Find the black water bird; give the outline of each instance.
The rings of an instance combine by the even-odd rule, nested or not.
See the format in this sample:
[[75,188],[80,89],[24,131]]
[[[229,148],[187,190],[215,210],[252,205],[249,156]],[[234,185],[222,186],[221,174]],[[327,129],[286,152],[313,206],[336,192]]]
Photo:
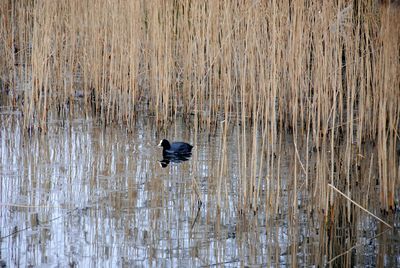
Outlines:
[[158,146],[161,147],[163,147],[163,156],[168,155],[178,155],[189,156],[191,155],[191,151],[193,147],[193,146],[187,143],[183,142],[176,142],[170,143],[168,140],[164,139],[162,140],[161,140]]

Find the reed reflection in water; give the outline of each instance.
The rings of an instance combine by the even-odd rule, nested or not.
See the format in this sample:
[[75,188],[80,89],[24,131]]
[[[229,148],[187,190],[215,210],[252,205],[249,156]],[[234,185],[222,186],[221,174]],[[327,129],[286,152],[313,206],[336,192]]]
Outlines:
[[[102,128],[90,120],[53,121],[46,135],[36,133],[22,137],[21,125],[14,115],[2,115],[0,134],[1,138],[1,259],[9,266],[67,265],[84,267],[93,266],[200,266],[289,265],[294,266],[325,265],[336,256],[358,243],[363,245],[343,258],[338,258],[333,264],[396,264],[399,253],[398,235],[386,231],[377,239],[372,238],[386,229],[372,218],[356,209],[353,216],[354,224],[335,222],[335,227],[328,229],[322,212],[314,211],[310,202],[312,194],[301,186],[294,196],[291,178],[294,170],[291,164],[294,154],[288,137],[279,151],[280,169],[279,178],[262,179],[257,211],[244,212],[239,210],[241,162],[247,156],[238,154],[237,141],[250,138],[253,134],[243,137],[240,128],[232,128],[225,138],[226,144],[222,146],[222,131],[218,129],[213,133],[194,133],[180,120],[164,133],[157,132],[150,119],[139,119],[134,133],[128,133],[122,128]],[[194,142],[193,156],[183,159],[165,159],[156,143],[163,137]],[[292,207],[294,197],[298,206]],[[379,260],[378,256],[385,256],[385,260]],[[268,174],[265,167],[262,173]]]

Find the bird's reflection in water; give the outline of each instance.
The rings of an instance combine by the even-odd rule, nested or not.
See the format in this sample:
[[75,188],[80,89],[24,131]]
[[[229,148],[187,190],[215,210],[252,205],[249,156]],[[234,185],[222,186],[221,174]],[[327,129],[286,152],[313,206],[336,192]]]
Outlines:
[[164,153],[163,155],[163,159],[159,161],[160,164],[162,168],[166,168],[170,163],[180,163],[189,160],[192,154],[191,153],[181,154],[174,154]]

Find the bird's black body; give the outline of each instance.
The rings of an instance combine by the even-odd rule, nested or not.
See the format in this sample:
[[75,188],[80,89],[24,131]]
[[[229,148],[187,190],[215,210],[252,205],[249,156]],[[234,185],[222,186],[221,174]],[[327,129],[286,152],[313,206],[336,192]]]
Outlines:
[[193,146],[187,143],[183,142],[176,142],[170,143],[168,140],[164,139],[160,141],[159,146],[162,147],[163,147],[163,155],[173,154],[176,155],[190,155],[192,150]]
[[175,163],[180,163],[189,160],[192,154],[191,151],[193,147],[193,146],[187,143],[183,142],[175,142],[171,143],[167,140],[163,138],[158,145],[159,147],[163,147],[163,160],[159,161],[162,167],[164,168],[168,166],[170,162]]

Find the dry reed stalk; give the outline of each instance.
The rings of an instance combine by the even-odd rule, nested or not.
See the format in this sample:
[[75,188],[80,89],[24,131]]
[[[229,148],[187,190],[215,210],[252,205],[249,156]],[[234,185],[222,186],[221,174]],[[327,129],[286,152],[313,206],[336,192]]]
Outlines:
[[355,205],[364,211],[387,226],[391,228],[393,228],[393,226],[392,226],[388,223],[378,217],[354,201],[348,196],[344,193],[338,189],[334,186],[330,184],[327,185],[331,187],[331,188],[346,198],[347,200]]

